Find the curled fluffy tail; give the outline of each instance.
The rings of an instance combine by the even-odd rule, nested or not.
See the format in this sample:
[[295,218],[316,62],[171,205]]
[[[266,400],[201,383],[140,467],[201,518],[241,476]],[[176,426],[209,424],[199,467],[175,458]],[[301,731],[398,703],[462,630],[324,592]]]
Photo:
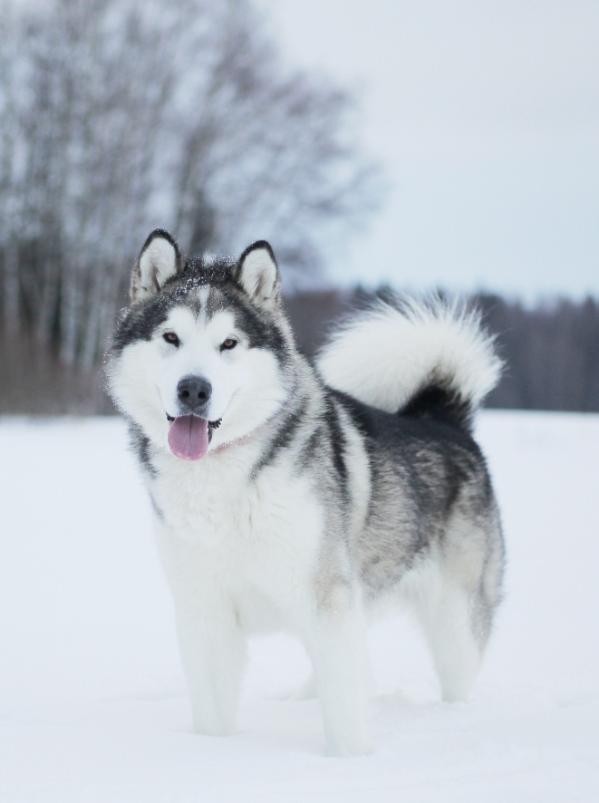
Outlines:
[[461,305],[436,299],[425,303],[407,301],[395,306],[382,302],[342,324],[319,355],[318,366],[327,384],[379,409],[415,416],[428,416],[448,420],[470,430],[474,412],[499,380],[502,363],[495,352],[493,339],[482,327],[479,314]]

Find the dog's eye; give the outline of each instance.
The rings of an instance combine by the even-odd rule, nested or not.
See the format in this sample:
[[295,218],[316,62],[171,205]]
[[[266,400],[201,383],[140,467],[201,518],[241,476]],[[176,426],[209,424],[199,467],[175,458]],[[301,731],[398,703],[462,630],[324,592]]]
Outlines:
[[234,349],[238,342],[235,338],[228,338],[222,342],[220,348],[221,351]]
[[180,341],[177,335],[173,332],[168,331],[163,334],[163,339],[168,343],[177,347],[180,345]]

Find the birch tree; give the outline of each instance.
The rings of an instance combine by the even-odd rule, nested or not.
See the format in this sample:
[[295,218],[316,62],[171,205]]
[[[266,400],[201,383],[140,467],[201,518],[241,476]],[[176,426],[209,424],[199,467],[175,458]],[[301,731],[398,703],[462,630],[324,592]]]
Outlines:
[[285,65],[262,19],[248,0],[218,3],[207,0],[173,0],[168,4],[147,0],[48,0],[33,4],[9,4],[0,41],[0,263],[3,303],[1,311],[5,331],[26,331],[44,348],[53,349],[65,364],[90,368],[98,359],[117,307],[123,303],[129,265],[148,230],[159,225],[174,230],[184,250],[236,253],[251,239],[271,237],[289,272],[321,271],[322,245],[372,208],[379,192],[375,172],[356,143],[352,103],[345,92]]

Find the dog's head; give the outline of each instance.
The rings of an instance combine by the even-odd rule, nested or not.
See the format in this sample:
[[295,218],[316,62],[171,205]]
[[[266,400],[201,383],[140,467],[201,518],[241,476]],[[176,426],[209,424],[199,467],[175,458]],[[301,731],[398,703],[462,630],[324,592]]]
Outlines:
[[279,273],[271,245],[261,240],[248,247],[237,261],[192,259],[184,262],[172,236],[158,229],[149,235],[133,268],[131,283],[131,303],[118,321],[108,361],[109,389],[116,403],[125,415],[134,421],[152,442],[183,459],[196,460],[224,444],[233,443],[251,433],[279,412],[289,392],[289,364],[294,343],[281,305]]

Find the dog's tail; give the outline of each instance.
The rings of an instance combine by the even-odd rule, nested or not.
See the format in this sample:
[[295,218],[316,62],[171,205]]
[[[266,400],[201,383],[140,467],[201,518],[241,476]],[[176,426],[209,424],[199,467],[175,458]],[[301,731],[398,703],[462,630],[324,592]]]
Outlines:
[[447,421],[469,430],[472,426],[473,416],[483,399],[497,385],[503,364],[494,350],[494,339],[483,329],[479,313],[461,305],[436,298],[426,302],[404,301],[395,306],[381,301],[341,325],[318,356],[318,367],[327,384],[370,405],[386,411],[417,417],[431,417]]

